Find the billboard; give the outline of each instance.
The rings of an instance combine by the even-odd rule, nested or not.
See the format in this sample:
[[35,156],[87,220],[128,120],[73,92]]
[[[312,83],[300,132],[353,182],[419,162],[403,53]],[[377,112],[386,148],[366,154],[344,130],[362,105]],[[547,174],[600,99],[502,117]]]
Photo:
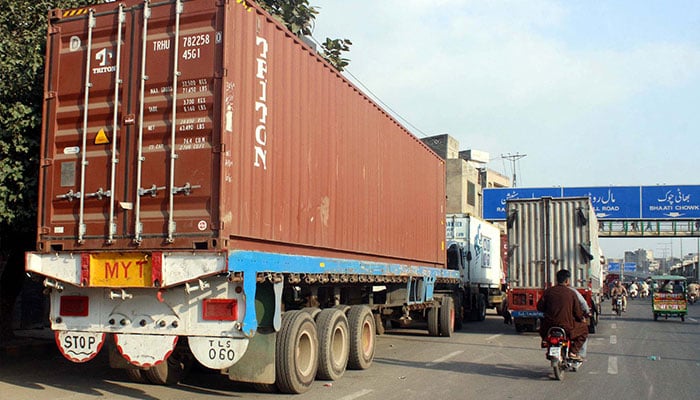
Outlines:
[[517,198],[561,197],[575,197],[586,196],[590,198],[598,219],[603,220],[656,219],[662,220],[677,219],[700,219],[700,185],[661,185],[657,186],[614,186],[592,187],[548,188],[488,188],[483,190],[483,219],[497,221],[506,219],[506,200]]

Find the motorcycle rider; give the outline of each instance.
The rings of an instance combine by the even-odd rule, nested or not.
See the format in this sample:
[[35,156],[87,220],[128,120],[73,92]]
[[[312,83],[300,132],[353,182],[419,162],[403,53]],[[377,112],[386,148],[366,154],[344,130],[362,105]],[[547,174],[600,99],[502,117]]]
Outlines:
[[633,298],[637,297],[638,293],[638,286],[634,280],[630,285],[629,288],[629,293],[631,298]]
[[582,360],[579,353],[587,339],[588,333],[588,325],[585,321],[585,316],[578,298],[574,292],[570,289],[571,279],[571,272],[562,268],[556,275],[557,284],[547,289],[537,304],[537,309],[545,315],[540,327],[540,335],[542,339],[546,338],[549,328],[556,326],[563,328],[565,330],[571,341],[569,352],[569,358],[576,360]]
[[613,300],[615,300],[617,296],[621,296],[622,304],[622,311],[626,313],[626,304],[627,306],[626,298],[628,294],[627,289],[623,286],[621,281],[616,281],[611,293]]
[[649,295],[649,284],[645,281],[641,281],[641,292],[640,294],[642,298],[648,297]]

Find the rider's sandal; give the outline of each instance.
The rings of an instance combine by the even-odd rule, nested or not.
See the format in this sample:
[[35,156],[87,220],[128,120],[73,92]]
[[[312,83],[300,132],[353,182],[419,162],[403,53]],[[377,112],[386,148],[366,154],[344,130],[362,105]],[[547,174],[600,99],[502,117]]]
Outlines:
[[573,353],[569,353],[569,358],[576,361],[583,361],[583,358],[578,355]]

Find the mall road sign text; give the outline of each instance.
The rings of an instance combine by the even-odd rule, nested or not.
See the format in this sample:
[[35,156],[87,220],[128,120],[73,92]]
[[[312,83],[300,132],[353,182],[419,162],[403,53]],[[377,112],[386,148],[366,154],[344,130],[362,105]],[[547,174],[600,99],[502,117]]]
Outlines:
[[635,219],[640,218],[641,213],[640,206],[640,186],[634,187],[591,187],[569,188],[563,188],[563,197],[580,197],[587,196],[590,198],[598,219]]
[[553,188],[496,188],[483,190],[483,219],[497,221],[506,219],[506,202],[510,199],[515,199],[549,197],[575,197],[586,196],[590,197],[599,220],[660,219],[700,219],[700,185],[664,185],[662,186],[624,186]]

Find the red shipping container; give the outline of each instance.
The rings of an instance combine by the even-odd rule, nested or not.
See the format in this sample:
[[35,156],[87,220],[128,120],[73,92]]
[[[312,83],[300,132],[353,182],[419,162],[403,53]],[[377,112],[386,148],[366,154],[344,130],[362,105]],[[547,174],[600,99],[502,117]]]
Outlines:
[[242,249],[438,266],[444,266],[444,215],[445,191],[444,162],[311,49],[255,5],[210,0],[152,3],[149,18],[144,18],[143,2],[129,0],[51,14],[48,42],[41,158],[38,248],[40,252],[101,250],[105,251],[189,249],[212,250]]

